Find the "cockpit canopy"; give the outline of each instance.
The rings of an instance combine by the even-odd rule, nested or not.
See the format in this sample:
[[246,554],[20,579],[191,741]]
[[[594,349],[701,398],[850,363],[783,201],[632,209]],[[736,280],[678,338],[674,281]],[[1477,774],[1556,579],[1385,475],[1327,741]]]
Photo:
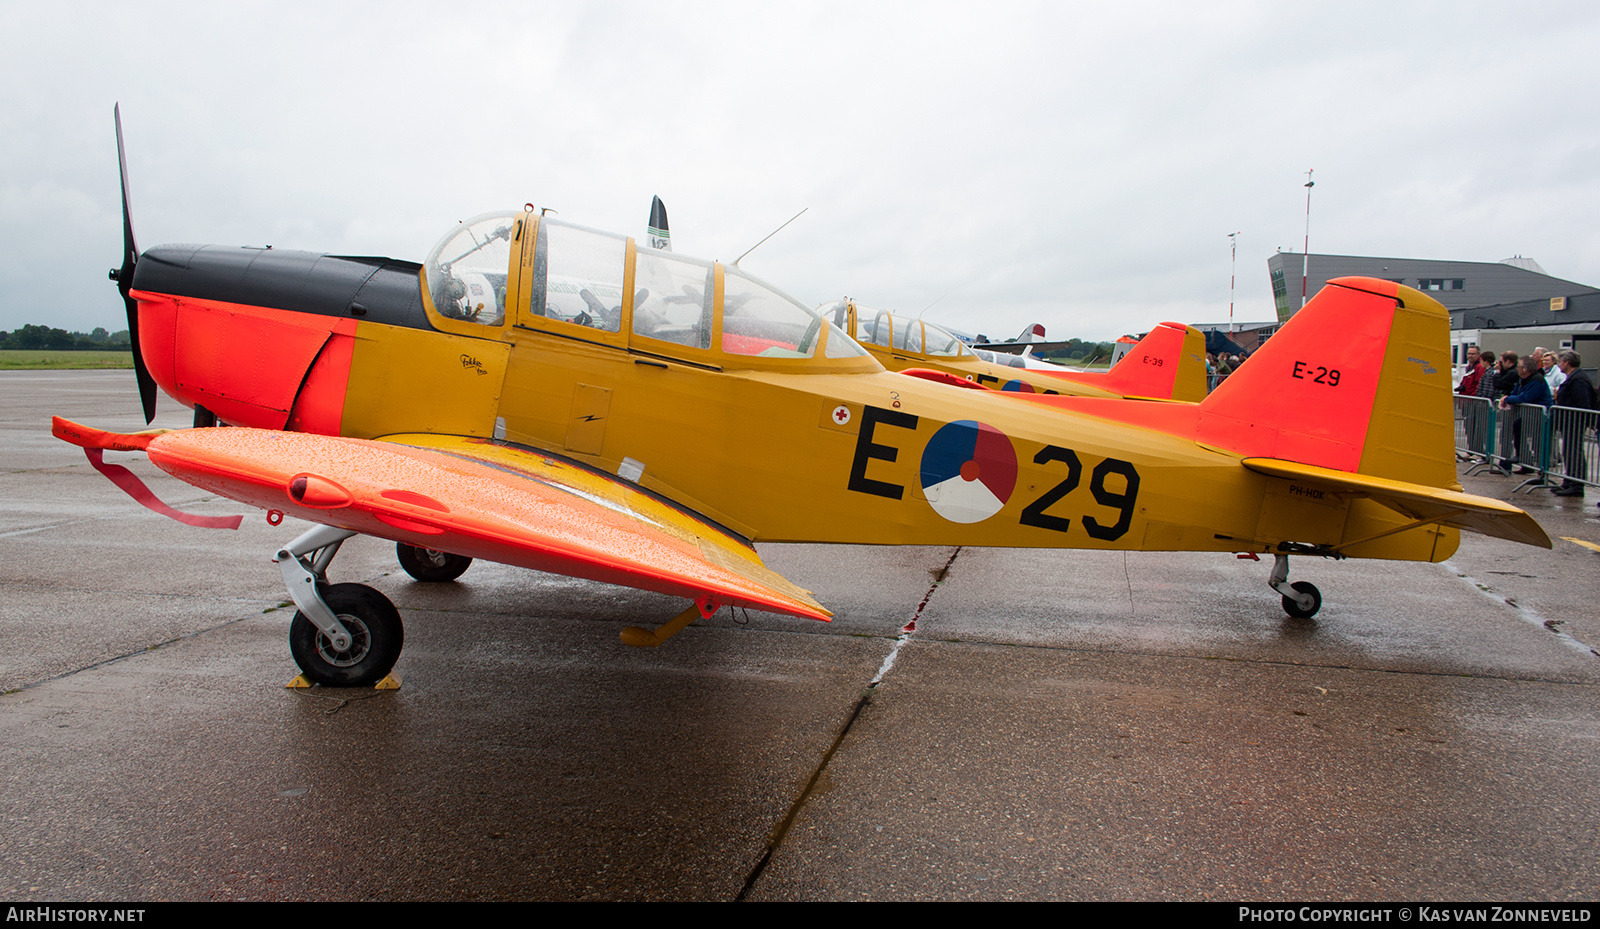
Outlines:
[[974,354],[982,360],[998,365],[1021,369],[1029,368],[1027,362],[1021,355],[1002,352],[997,352],[980,349],[973,349]]
[[518,220],[516,213],[484,213],[461,224],[434,247],[424,264],[433,306],[443,316],[492,326],[501,324],[505,319],[506,288],[513,230]]
[[[444,318],[493,328],[510,322],[520,327],[542,329],[637,350],[727,366],[740,358],[773,360],[863,358],[867,352],[821,316],[775,288],[737,268],[659,250],[637,248],[633,239],[529,213],[485,213],[461,224],[435,246],[424,265],[425,288],[436,312]],[[532,243],[524,242],[524,227],[535,229]]]
[[819,307],[819,311],[841,329],[848,331],[858,342],[904,352],[931,356],[958,357],[972,355],[961,340],[940,326],[920,320],[857,304],[850,300],[843,300],[833,304]]

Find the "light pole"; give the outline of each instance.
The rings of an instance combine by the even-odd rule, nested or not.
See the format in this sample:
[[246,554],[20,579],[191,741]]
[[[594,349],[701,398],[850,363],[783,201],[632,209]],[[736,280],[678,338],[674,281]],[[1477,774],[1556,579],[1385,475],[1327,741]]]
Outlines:
[[1230,240],[1230,295],[1229,318],[1229,327],[1230,337],[1234,332],[1234,304],[1236,269],[1236,239],[1240,232],[1236,232],[1226,235]]
[[1311,189],[1314,185],[1312,178],[1313,169],[1308,169],[1307,174],[1308,179],[1304,186],[1307,190],[1306,213],[1305,240],[1303,251],[1302,301],[1301,306],[1303,308],[1307,301],[1307,290],[1309,259],[1309,225],[1311,194]]

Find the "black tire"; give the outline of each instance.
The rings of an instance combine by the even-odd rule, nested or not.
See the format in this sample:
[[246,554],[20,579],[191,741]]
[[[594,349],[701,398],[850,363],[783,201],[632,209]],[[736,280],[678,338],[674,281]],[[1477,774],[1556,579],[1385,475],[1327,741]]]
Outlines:
[[351,648],[345,652],[334,652],[327,637],[301,612],[296,613],[290,628],[290,645],[293,658],[307,678],[315,683],[328,686],[370,686],[383,679],[396,663],[403,647],[403,626],[399,613],[388,598],[374,588],[358,584],[336,584],[321,589],[323,599],[353,637]]
[[1314,585],[1308,582],[1296,582],[1290,585],[1293,590],[1299,593],[1308,594],[1313,598],[1313,603],[1309,610],[1302,609],[1295,598],[1284,595],[1282,601],[1284,610],[1289,616],[1299,619],[1308,619],[1314,617],[1321,608],[1322,600],[1319,589]]
[[472,563],[472,558],[414,546],[404,543],[397,543],[397,557],[402,568],[416,580],[427,582],[442,582],[453,581],[464,573]]

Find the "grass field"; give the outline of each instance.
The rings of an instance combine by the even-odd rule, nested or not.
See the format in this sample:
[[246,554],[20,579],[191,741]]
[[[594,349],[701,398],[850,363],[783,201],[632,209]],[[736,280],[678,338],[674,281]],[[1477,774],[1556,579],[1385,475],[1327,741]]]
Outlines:
[[0,371],[12,370],[125,369],[134,367],[130,351],[76,351],[22,350],[0,349]]

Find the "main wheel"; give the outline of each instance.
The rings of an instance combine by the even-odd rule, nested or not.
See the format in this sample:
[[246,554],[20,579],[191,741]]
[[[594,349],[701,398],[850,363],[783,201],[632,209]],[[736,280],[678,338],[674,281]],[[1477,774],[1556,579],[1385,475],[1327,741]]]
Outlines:
[[473,559],[436,550],[422,548],[403,543],[397,543],[397,557],[402,568],[416,580],[427,582],[442,582],[454,580],[464,573],[471,564]]
[[290,629],[290,645],[293,658],[307,678],[318,684],[333,686],[369,686],[383,679],[398,660],[403,644],[403,626],[399,613],[388,598],[374,588],[358,584],[338,584],[321,589],[323,599],[353,637],[347,650],[336,650],[327,636],[304,613],[297,612]]
[[1315,616],[1320,609],[1322,600],[1319,589],[1311,583],[1302,581],[1291,584],[1291,588],[1298,593],[1308,594],[1312,597],[1313,603],[1309,609],[1303,609],[1295,598],[1285,595],[1282,599],[1283,607],[1286,613],[1293,618],[1306,619]]

